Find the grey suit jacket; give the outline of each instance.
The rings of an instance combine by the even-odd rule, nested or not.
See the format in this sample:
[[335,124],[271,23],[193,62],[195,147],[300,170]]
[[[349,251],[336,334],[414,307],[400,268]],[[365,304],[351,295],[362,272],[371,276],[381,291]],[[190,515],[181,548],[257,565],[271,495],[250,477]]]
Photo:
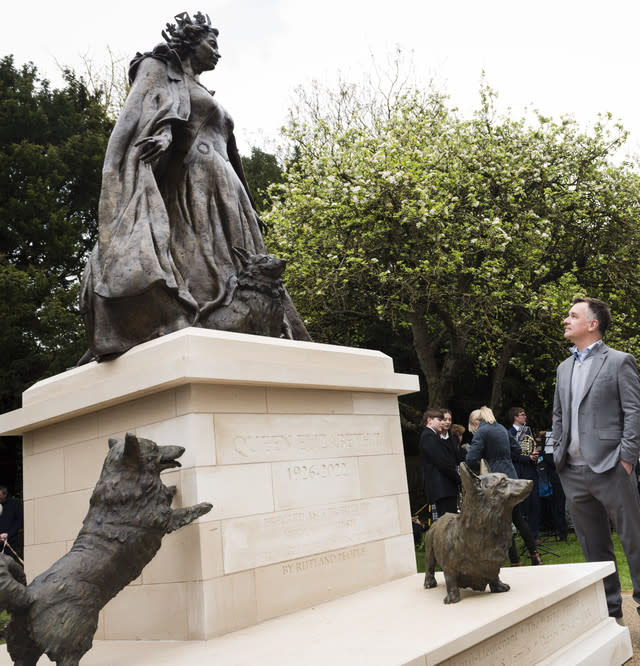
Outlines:
[[[609,348],[603,343],[594,353],[592,362],[578,410],[580,447],[585,460],[594,472],[601,473],[613,468],[621,459],[637,465],[640,448],[640,379],[637,366],[632,355]],[[570,440],[571,398],[571,378],[575,359],[572,355],[558,366],[554,401],[552,435],[554,442],[554,461],[558,470],[563,469]]]

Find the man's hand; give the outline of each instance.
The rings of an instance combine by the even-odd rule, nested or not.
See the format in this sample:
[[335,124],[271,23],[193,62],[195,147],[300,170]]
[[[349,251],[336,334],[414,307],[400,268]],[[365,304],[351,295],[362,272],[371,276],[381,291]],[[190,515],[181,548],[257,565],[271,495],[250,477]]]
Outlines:
[[632,464],[626,461],[622,460],[620,460],[620,461],[628,475],[630,475],[632,471],[633,467]]

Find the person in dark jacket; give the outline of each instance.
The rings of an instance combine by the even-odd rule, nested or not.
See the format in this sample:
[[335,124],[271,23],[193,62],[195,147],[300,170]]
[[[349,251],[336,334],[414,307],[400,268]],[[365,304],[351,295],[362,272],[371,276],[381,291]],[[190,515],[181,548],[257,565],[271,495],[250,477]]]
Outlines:
[[[533,486],[531,493],[520,505],[520,510],[531,529],[534,540],[538,538],[540,515],[540,506],[537,467],[539,452],[534,448],[526,452],[522,452],[513,460],[518,478],[532,480]],[[516,440],[524,450],[523,442],[529,438],[529,442],[534,442],[531,430],[526,423],[526,411],[521,407],[512,407],[509,411],[509,417],[512,424],[508,431]]]
[[[513,457],[520,454],[521,449],[516,441],[503,426],[496,422],[495,416],[490,408],[484,406],[472,412],[469,417],[469,429],[473,436],[469,451],[466,457],[466,464],[474,470],[479,470],[481,458],[486,460],[492,472],[500,472],[511,478],[518,478],[512,461]],[[530,554],[533,566],[542,564],[542,560],[536,549],[535,543],[528,525],[523,517],[517,504],[512,511],[512,520],[523,539]],[[511,566],[520,566],[521,562],[513,539],[509,554]]]
[[424,416],[426,426],[421,436],[419,445],[423,471],[423,478],[426,501],[430,504],[435,505],[438,516],[448,513],[456,513],[460,479],[457,469],[460,458],[452,439],[441,439],[440,433],[443,416],[442,410],[436,409],[428,409]]
[[6,486],[0,485],[0,550],[4,550],[5,542],[12,548],[6,550],[6,554],[18,559],[14,553],[18,551],[18,534],[23,525],[23,513],[22,504],[19,500],[8,497],[8,490]]

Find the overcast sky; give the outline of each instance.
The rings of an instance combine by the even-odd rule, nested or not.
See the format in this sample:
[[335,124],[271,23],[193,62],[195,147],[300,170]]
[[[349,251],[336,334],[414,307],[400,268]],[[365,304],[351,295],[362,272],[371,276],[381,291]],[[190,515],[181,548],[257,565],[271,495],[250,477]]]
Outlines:
[[411,54],[418,81],[434,80],[466,114],[477,106],[479,82],[484,69],[488,83],[498,91],[501,107],[511,107],[518,117],[528,107],[556,117],[571,113],[586,127],[595,123],[598,112],[610,112],[632,132],[628,152],[640,153],[639,30],[640,4],[629,0],[414,0],[323,0],[209,0],[190,6],[178,0],[81,2],[77,0],[38,0],[25,4],[12,0],[3,4],[3,32],[0,55],[13,54],[18,65],[32,60],[43,75],[59,85],[58,62],[81,71],[81,56],[88,56],[96,63],[107,61],[107,47],[128,61],[137,51],[147,51],[162,40],[160,31],[179,11],[206,12],[220,31],[219,42],[222,58],[216,70],[202,75],[203,83],[216,91],[219,100],[233,116],[242,153],[252,144],[268,147],[284,123],[296,88],[313,79],[333,83],[340,71],[345,79],[360,80],[372,66],[372,59],[384,63],[397,46]]

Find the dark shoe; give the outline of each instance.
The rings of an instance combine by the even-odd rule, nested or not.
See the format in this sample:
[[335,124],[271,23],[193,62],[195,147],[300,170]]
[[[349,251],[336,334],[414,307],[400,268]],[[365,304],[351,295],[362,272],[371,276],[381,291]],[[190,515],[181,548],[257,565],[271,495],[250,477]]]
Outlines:
[[[522,565],[521,561],[516,561],[518,562],[511,562],[510,565],[512,567],[521,567]],[[639,608],[639,614],[640,612],[640,606]]]
[[532,565],[542,565],[543,563],[542,559],[536,550],[531,555],[531,559]]

